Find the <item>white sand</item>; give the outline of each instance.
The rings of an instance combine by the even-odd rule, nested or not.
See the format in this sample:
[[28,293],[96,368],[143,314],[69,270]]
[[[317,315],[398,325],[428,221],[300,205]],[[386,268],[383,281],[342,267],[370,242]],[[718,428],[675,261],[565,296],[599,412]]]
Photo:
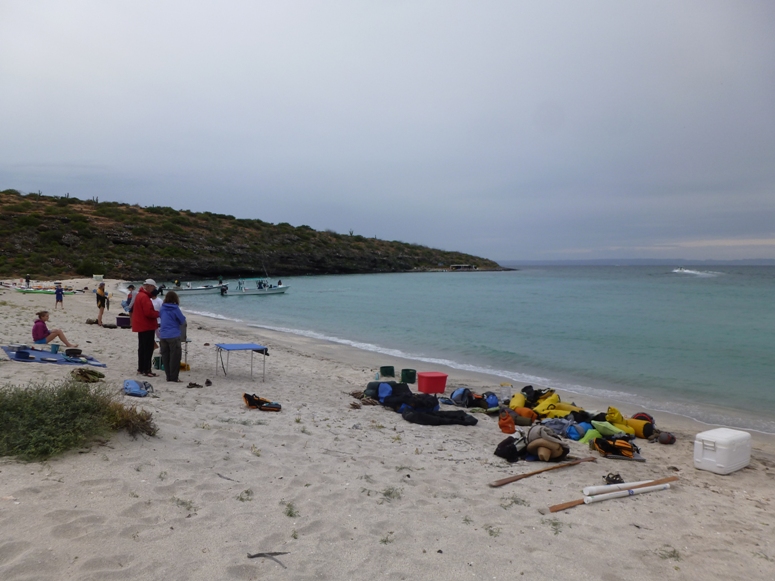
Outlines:
[[[189,315],[190,371],[181,373],[182,384],[165,383],[163,375],[152,380],[159,398],[125,399],[152,411],[160,432],[157,437],[133,439],[124,434],[44,463],[22,463],[9,458],[0,459],[0,580],[49,580],[406,579],[592,579],[596,580],[723,579],[775,579],[774,438],[756,435],[751,466],[726,477],[693,468],[693,434],[709,428],[657,413],[657,426],[679,436],[674,447],[641,442],[646,464],[600,459],[491,489],[488,482],[547,466],[541,463],[508,464],[492,454],[502,435],[495,420],[478,414],[478,426],[426,427],[407,423],[398,414],[378,407],[350,408],[350,391],[363,389],[381,364],[432,370],[416,362],[395,360],[336,345]],[[54,297],[0,292],[0,343],[30,343],[34,313],[44,307],[51,311],[50,328],[59,327],[87,353],[108,364],[106,377],[117,389],[125,378],[136,378],[136,334],[84,324],[86,317],[97,317],[93,293],[65,297],[66,313],[53,311]],[[584,506],[545,516],[537,509],[581,497],[582,487],[601,483],[608,472],[619,472],[628,482],[677,475],[681,478],[671,490]],[[251,342],[270,346],[266,383],[260,381],[260,357],[251,381],[247,353],[232,353],[229,378],[215,372],[215,342]],[[66,378],[72,367],[14,362],[0,357],[0,383],[22,384]],[[468,385],[478,391],[496,388],[500,380],[437,368],[450,374],[448,386]],[[247,410],[240,397],[246,391],[281,402],[281,414]],[[276,559],[247,559],[248,552],[288,552]],[[593,456],[586,446],[570,442],[573,456]],[[118,296],[103,320],[110,323],[120,310]],[[609,402],[584,401],[568,396],[587,408],[604,408]],[[186,382],[212,380],[213,387],[187,389]],[[386,498],[393,489],[401,498]],[[621,408],[626,415],[640,410]],[[83,279],[76,286],[94,285]]]

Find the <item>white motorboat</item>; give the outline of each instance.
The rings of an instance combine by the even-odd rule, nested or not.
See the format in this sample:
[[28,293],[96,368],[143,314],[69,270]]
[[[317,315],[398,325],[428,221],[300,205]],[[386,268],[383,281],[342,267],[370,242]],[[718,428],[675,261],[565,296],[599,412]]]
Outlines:
[[164,288],[164,292],[174,291],[179,295],[184,295],[189,296],[189,295],[212,294],[225,294],[228,288],[228,284],[216,285],[189,286],[191,285],[183,286],[173,286]]
[[273,284],[267,279],[259,279],[255,281],[255,287],[249,287],[246,281],[240,279],[237,283],[237,287],[233,290],[229,290],[228,295],[229,296],[262,295],[284,294],[291,286],[283,285],[281,281],[278,281],[278,284]]

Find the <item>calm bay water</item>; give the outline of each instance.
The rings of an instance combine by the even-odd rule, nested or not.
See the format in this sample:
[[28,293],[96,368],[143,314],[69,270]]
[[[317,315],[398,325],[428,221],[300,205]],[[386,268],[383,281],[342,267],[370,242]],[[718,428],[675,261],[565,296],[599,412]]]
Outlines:
[[423,360],[416,368],[430,370],[436,362],[463,369],[493,373],[507,379],[552,386],[560,390],[625,400],[633,406],[669,411],[704,421],[775,433],[775,311],[775,267],[706,267],[681,271],[670,267],[530,267],[514,272],[484,273],[427,273],[302,277],[283,280],[293,288],[286,294],[265,297],[209,295],[185,298],[182,308],[269,328],[336,341],[375,352],[374,367],[380,366],[380,352]]

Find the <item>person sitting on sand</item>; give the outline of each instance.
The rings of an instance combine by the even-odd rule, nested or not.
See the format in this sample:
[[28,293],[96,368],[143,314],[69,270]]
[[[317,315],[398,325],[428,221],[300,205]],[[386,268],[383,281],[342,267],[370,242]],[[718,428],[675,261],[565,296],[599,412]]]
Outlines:
[[49,330],[46,324],[49,318],[49,311],[41,311],[35,314],[39,317],[35,322],[32,329],[32,336],[35,344],[47,344],[57,338],[61,340],[65,345],[66,347],[73,348],[78,347],[78,345],[70,343],[61,329]]

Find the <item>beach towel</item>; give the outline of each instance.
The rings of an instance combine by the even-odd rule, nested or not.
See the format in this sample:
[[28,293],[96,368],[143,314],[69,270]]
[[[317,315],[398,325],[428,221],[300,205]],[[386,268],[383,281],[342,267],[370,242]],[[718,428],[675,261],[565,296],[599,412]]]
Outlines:
[[51,353],[49,350],[41,351],[30,349],[24,350],[28,353],[29,357],[19,358],[16,357],[16,349],[9,346],[0,346],[11,361],[20,361],[28,363],[38,363],[68,365],[91,365],[97,367],[107,367],[106,364],[100,362],[91,356],[85,355],[78,357],[70,357],[61,353]]

